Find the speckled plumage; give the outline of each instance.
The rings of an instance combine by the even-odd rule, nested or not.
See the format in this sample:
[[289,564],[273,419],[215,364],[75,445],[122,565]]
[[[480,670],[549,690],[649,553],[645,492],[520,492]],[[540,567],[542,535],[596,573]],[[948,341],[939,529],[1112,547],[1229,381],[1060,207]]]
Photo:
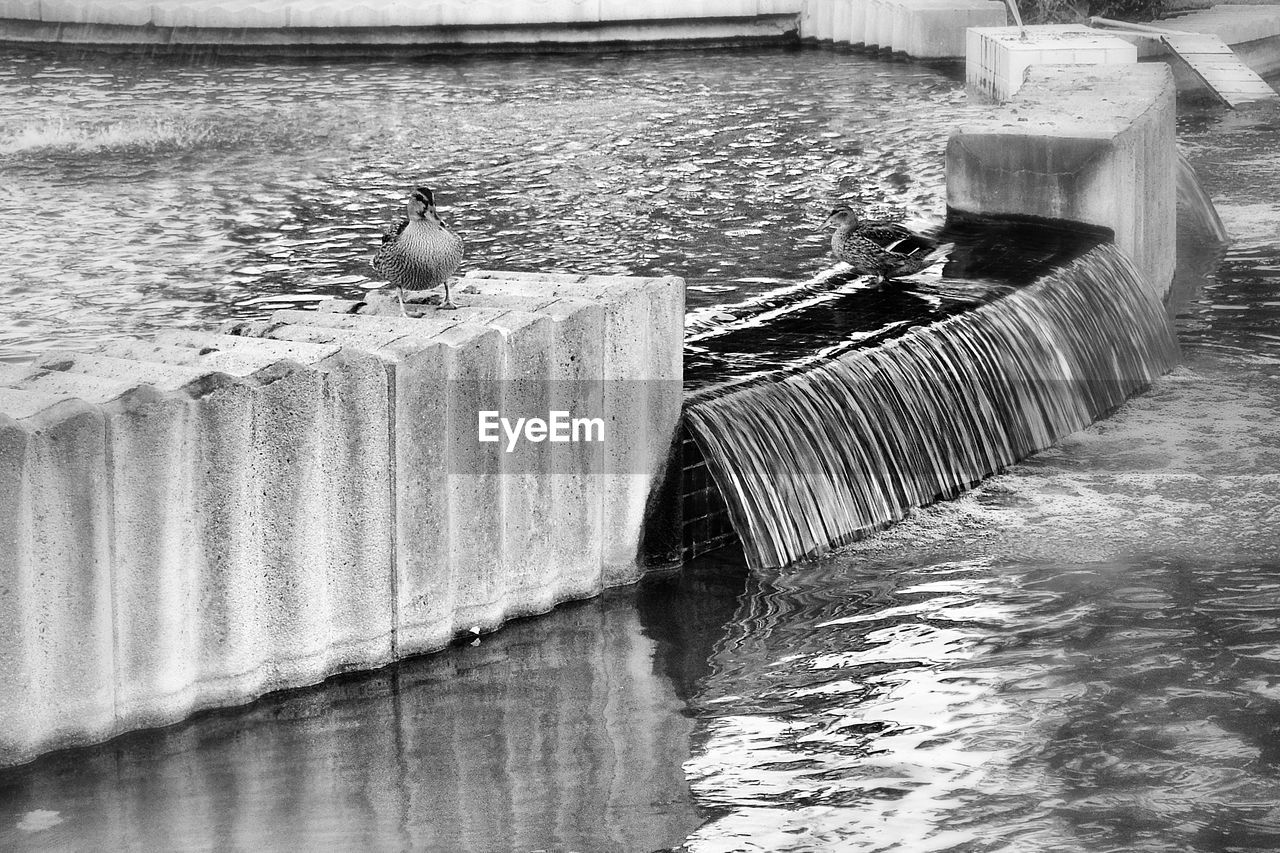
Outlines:
[[857,273],[878,275],[884,281],[918,272],[937,261],[940,256],[938,244],[934,240],[916,233],[897,223],[885,221],[860,220],[852,209],[843,205],[835,208],[827,219],[827,225],[835,221],[837,228],[831,239],[832,252],[839,259],[851,265]]
[[448,279],[458,270],[463,254],[463,241],[446,227],[436,212],[431,189],[419,186],[411,195],[407,207],[407,215],[384,233],[382,243],[372,261],[373,269],[398,290],[419,291],[445,286],[444,307],[452,307],[448,291]]

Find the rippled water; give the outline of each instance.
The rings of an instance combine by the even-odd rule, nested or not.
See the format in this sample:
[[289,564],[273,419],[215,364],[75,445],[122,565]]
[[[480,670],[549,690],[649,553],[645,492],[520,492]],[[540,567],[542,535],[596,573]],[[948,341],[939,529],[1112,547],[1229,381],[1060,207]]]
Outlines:
[[831,263],[816,227],[836,200],[860,200],[915,217],[941,217],[945,124],[967,109],[957,82],[925,68],[820,52],[770,51],[457,59],[440,62],[184,65],[173,62],[6,54],[0,65],[0,231],[11,245],[0,259],[0,297],[11,308],[0,322],[0,358],[16,359],[50,347],[85,344],[165,326],[267,316],[273,309],[329,295],[357,295],[370,286],[368,262],[385,224],[400,213],[407,188],[419,182],[437,187],[442,213],[467,241],[465,267],[685,276],[692,308],[731,301],[801,279]]
[[[1184,365],[1119,412],[959,498],[919,512],[895,527],[821,562],[749,576],[729,553],[688,568],[681,578],[585,602],[507,629],[479,644],[325,687],[0,773],[0,850],[272,849],[642,851],[681,845],[690,851],[1032,851],[1042,853],[1280,850],[1280,315],[1280,112],[1266,108],[1241,113],[1208,112],[1181,121],[1183,139],[1235,242],[1218,273],[1196,289],[1178,319]],[[925,71],[817,52],[694,57],[632,57],[611,67],[643,79],[673,65],[729,81],[736,67],[772,68],[776,77],[847,64],[875,85]],[[930,75],[917,80],[930,97],[954,106],[953,85]],[[48,175],[48,160],[10,161],[3,168]],[[876,130],[863,137],[868,151],[890,149],[895,141]],[[226,306],[251,297],[239,280],[225,284]],[[834,181],[842,170],[819,165],[812,180]],[[722,249],[740,270],[761,260]],[[821,264],[817,242],[803,245],[811,270]]]

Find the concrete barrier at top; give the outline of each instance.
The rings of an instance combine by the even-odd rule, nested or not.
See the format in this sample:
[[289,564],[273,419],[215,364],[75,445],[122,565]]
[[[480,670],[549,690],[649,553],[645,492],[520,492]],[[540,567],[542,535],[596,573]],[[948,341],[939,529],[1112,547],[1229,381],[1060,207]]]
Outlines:
[[801,37],[818,41],[904,55],[919,59],[963,59],[966,53],[966,29],[973,27],[1003,27],[1007,20],[1006,6],[998,0],[805,0],[801,9],[799,26]]
[[[460,310],[414,309],[415,318],[285,311],[264,322],[231,325],[226,333],[170,332],[153,341],[118,342],[97,353],[64,355],[30,366],[0,368],[0,766],[19,763],[50,749],[97,741],[128,729],[172,723],[201,708],[238,705],[270,691],[315,683],[334,673],[384,664],[638,578],[649,566],[642,551],[646,502],[663,475],[680,417],[684,287],[675,278],[555,277],[481,272],[459,289]],[[555,444],[525,430],[525,441],[488,443],[480,439],[481,412],[544,417],[559,410],[602,419],[601,439]]]
[[1163,64],[1043,66],[1029,68],[1025,84],[1007,104],[993,108],[987,117],[962,125],[951,135],[946,154],[948,208],[962,213],[1027,217],[1080,222],[1112,229],[1117,245],[1132,259],[1160,298],[1167,297],[1176,261],[1176,113],[1174,80],[1168,67]]

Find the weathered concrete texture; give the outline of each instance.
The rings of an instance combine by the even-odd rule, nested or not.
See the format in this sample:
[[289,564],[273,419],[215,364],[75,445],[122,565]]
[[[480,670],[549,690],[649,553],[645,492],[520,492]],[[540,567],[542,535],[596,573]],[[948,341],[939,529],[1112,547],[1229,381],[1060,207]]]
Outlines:
[[0,388],[0,475],[0,736],[0,754],[10,763],[51,747],[100,739],[113,733],[115,721],[109,527],[111,510],[103,413],[92,405],[57,394]]
[[1121,66],[1032,67],[1019,94],[987,118],[961,126],[951,135],[946,156],[948,207],[974,214],[1027,216],[1087,223],[1113,229],[1116,244],[1129,256],[1162,298],[1168,293],[1175,265],[1176,170],[1175,93],[1171,72],[1163,63]]
[[606,481],[603,508],[603,580],[606,586],[635,581],[644,568],[638,534],[643,526],[646,503],[653,483],[661,483],[673,444],[684,392],[681,387],[684,296],[683,283],[675,278],[648,279],[639,290],[631,291],[617,287],[615,277],[474,271],[467,276],[462,293],[469,302],[514,296],[527,298],[538,294],[596,301],[604,305],[602,399],[607,436],[604,465]]
[[[240,704],[262,694],[441,647],[460,634],[481,631],[639,577],[645,501],[657,481],[679,418],[684,289],[681,280],[479,273],[458,290],[459,311],[413,307],[414,318],[331,312],[280,311],[269,321],[228,325],[227,333],[177,332],[0,371],[0,765],[21,762],[42,751],[180,719],[200,708]],[[512,449],[478,440],[478,415],[483,409],[515,419],[562,411],[606,421],[604,442],[522,442]]]
[[888,51],[922,59],[956,59],[965,57],[965,32],[968,27],[997,27],[1006,24],[1007,14],[1005,4],[996,0],[807,0],[801,14],[800,30],[802,37],[876,50]]
[[998,101],[1007,100],[1019,91],[1030,67],[1048,65],[1123,65],[1137,62],[1137,51],[1134,45],[1113,35],[1078,25],[1047,25],[1022,28],[1012,27],[979,27],[968,30],[966,37],[966,80],[970,89]]

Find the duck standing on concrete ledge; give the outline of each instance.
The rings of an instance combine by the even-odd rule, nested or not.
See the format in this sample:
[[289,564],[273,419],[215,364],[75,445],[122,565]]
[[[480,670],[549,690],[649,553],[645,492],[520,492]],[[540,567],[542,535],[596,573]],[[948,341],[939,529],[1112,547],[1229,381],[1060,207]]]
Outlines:
[[918,234],[895,222],[859,219],[854,209],[847,205],[837,205],[823,223],[823,230],[833,223],[837,226],[831,240],[832,252],[838,259],[850,264],[856,273],[878,275],[883,282],[920,271],[944,257],[952,244],[938,245],[936,241]]
[[412,192],[407,204],[406,215],[383,234],[382,244],[372,260],[372,268],[396,288],[402,314],[404,310],[403,292],[429,290],[443,285],[444,293],[440,308],[456,309],[450,298],[449,279],[459,267],[463,254],[463,243],[460,237],[446,227],[435,209],[433,193],[429,188],[419,186]]

